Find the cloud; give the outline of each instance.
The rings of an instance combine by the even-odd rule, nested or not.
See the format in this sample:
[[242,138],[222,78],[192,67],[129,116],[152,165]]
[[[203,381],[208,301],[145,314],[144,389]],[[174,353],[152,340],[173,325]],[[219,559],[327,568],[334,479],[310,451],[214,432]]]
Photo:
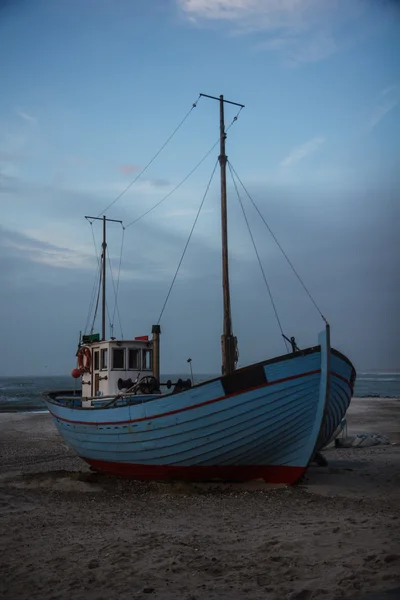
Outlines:
[[93,257],[86,255],[74,250],[49,243],[17,231],[13,231],[0,227],[1,236],[1,247],[6,250],[8,256],[16,258],[23,258],[29,262],[45,264],[54,267],[82,269],[89,268],[92,266]]
[[330,31],[319,31],[310,36],[300,35],[286,35],[269,38],[256,44],[255,49],[261,51],[267,50],[281,53],[284,58],[284,63],[288,66],[298,66],[304,63],[311,63],[326,59],[338,51],[340,46]]
[[178,0],[178,4],[187,16],[192,20],[222,21],[235,25],[247,31],[262,30],[271,30],[281,28],[300,29],[307,25],[310,20],[314,21],[320,12],[324,12],[326,7],[332,6],[332,1],[326,0],[324,4],[317,0]]
[[15,158],[20,158],[18,154],[12,152],[0,150],[0,162],[13,162],[17,159]]
[[[72,193],[87,194],[93,195],[101,193],[102,202],[100,207],[103,211],[107,205],[117,196],[123,194],[121,198],[118,202],[118,210],[125,204],[131,204],[134,199],[136,208],[139,201],[141,207],[145,210],[146,202],[152,199],[159,199],[160,195],[165,195],[165,190],[161,189],[167,186],[172,186],[172,182],[161,178],[143,178],[136,180],[133,186],[127,187],[127,183],[117,180],[106,180],[102,183],[97,181],[95,182],[74,184],[68,188]],[[63,190],[68,190],[66,185]]]
[[[283,56],[284,62],[288,66],[294,66],[326,59],[335,53],[356,43],[364,37],[369,27],[368,19],[364,19],[372,9],[370,4],[360,0],[285,0],[176,0],[178,6],[185,17],[195,25],[220,25],[234,35],[257,34],[258,38],[253,47],[257,50],[277,52]],[[349,22],[355,25],[356,31],[348,27]],[[376,17],[373,22],[378,23]]]
[[366,130],[370,131],[376,127],[387,114],[395,108],[396,108],[400,101],[400,85],[391,85],[382,90],[380,93],[375,106],[371,111],[366,126]]
[[16,152],[6,152],[0,151],[0,193],[5,191],[5,189],[10,190],[15,182],[16,177],[18,170],[17,163],[21,162],[21,156]]
[[89,159],[74,155],[68,155],[70,156],[65,156],[62,160],[62,161],[66,166],[75,168],[79,169],[86,168],[92,166],[93,166],[93,161],[89,160]]
[[[17,178],[1,177],[0,182],[0,192],[6,217],[3,226],[13,230],[17,222],[21,238],[10,233],[7,237],[7,254],[26,258],[31,263],[77,269],[92,268],[94,259],[93,241],[87,223],[83,218],[83,214],[96,215],[100,213],[107,201],[104,197],[106,189],[101,185],[83,189],[60,186],[54,182],[47,186]],[[186,219],[166,219],[162,212],[154,211],[154,218],[141,221],[140,227],[129,228],[125,237],[125,255],[136,257],[128,271],[124,270],[124,279],[166,279],[171,278],[189,231]],[[123,220],[125,225],[144,213],[159,197],[156,186],[143,198],[143,190],[150,190],[150,184],[144,180],[140,186],[140,192],[129,196],[126,203],[120,203],[112,217]],[[118,225],[108,227],[107,234],[111,256],[119,252],[121,245],[121,229]],[[101,228],[96,222],[93,228],[98,252],[100,248]],[[204,246],[210,247],[207,239],[203,245],[200,237],[201,254],[204,255]],[[148,239],[157,240],[155,244],[148,245]],[[193,215],[188,215],[189,221],[197,211],[193,210]],[[0,236],[6,244],[4,235],[0,231]],[[24,214],[24,221],[20,221],[20,214]],[[174,200],[179,205],[179,198]],[[47,217],[44,223],[43,214]],[[40,248],[35,244],[43,244]]]
[[24,150],[27,145],[29,137],[26,131],[25,126],[22,131],[7,132],[2,138],[1,143],[1,153],[2,157],[1,160],[11,162],[15,160],[15,158],[22,158]]
[[0,187],[4,192],[4,177],[16,177],[20,169],[21,165],[26,159],[32,157],[29,151],[29,147],[31,140],[37,138],[37,128],[33,128],[31,124],[36,124],[36,119],[24,112],[18,109],[14,112],[25,122],[11,129],[7,121],[0,122],[0,127],[3,131],[0,141],[0,181]]
[[150,178],[148,179],[144,179],[143,181],[148,183],[150,186],[159,188],[169,186],[171,185],[171,182],[166,179],[160,178]]
[[[195,217],[197,214],[198,210],[194,209],[179,208],[177,209],[166,211],[163,215],[163,217],[167,218],[186,217]],[[215,212],[215,210],[213,209],[204,209],[200,212],[203,214],[210,214]]]
[[14,177],[6,173],[6,170],[0,166],[0,194],[10,194],[16,192],[18,188],[18,180]]
[[292,149],[286,157],[281,161],[280,165],[283,167],[289,167],[298,162],[302,160],[308,156],[312,154],[325,142],[325,138],[321,137],[314,137],[314,138]]
[[20,109],[16,109],[15,111],[18,116],[24,120],[32,124],[37,124],[37,118],[30,115],[27,112]]
[[[326,202],[321,202],[321,190],[251,185],[249,190],[323,311],[332,323],[334,345],[348,354],[357,366],[391,367],[399,362],[399,350],[391,333],[400,296],[396,224],[399,210],[392,184],[363,185],[358,193],[351,190],[339,195],[326,184],[322,187]],[[17,215],[25,214],[23,222],[16,219],[0,232],[0,306],[3,334],[12,344],[1,366],[4,375],[13,373],[13,359],[21,350],[20,337],[26,335],[20,369],[40,372],[40,359],[56,338],[65,340],[51,363],[54,374],[66,371],[73,367],[76,334],[84,326],[94,278],[95,258],[90,254],[91,236],[78,205],[97,210],[101,188],[92,197],[42,188],[33,195],[33,186],[29,184],[30,195],[25,197],[25,206],[12,201]],[[212,219],[199,220],[162,319],[162,363],[164,372],[173,372],[185,365],[187,356],[192,356],[197,372],[213,372],[220,363],[219,331],[221,327],[220,242],[219,219],[216,213]],[[146,333],[158,317],[190,230],[190,222],[175,231],[173,218],[167,221],[162,215],[155,223],[144,221],[126,232],[119,304],[125,336]],[[238,204],[232,201],[230,219],[231,287],[234,330],[238,336],[242,365],[282,352],[282,340],[274,319],[268,296]],[[319,317],[279,252],[269,250],[275,247],[257,216],[250,213],[249,219],[256,218],[260,226],[253,231],[286,334],[295,336],[301,348],[316,343],[315,333],[320,329]],[[86,271],[81,265],[60,269],[57,265],[72,249],[79,255],[88,254]],[[121,231],[119,226],[109,226],[110,253],[115,252],[114,266],[117,270]],[[33,228],[22,232],[12,231],[17,223]],[[110,312],[113,306],[113,289],[109,278],[109,292]],[[98,242],[101,235],[101,223],[94,230]],[[42,215],[50,213],[53,219],[44,223]],[[140,310],[132,312],[132,296]],[[337,289],[347,289],[347,294],[338,294]],[[45,254],[57,255],[47,262]],[[341,235],[341,244],[337,243],[338,230]],[[204,238],[207,233],[214,245]],[[266,351],[264,339],[270,340]],[[38,221],[30,222],[36,213]]]
[[130,164],[126,164],[124,165],[120,165],[119,168],[120,172],[124,175],[129,175],[136,172],[140,171],[142,167],[140,165]]
[[340,47],[338,43],[330,32],[320,32],[307,41],[303,40],[296,40],[288,50],[286,54],[286,63],[291,66],[299,65],[302,63],[314,63],[328,58],[339,50]]

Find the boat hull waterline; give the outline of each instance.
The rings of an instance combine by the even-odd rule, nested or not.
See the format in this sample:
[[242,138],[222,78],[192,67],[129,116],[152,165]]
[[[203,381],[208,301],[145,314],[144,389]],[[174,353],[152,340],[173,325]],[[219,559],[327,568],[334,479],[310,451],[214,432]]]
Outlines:
[[[340,398],[346,393],[350,402],[352,364],[342,355],[330,353],[328,332],[320,335],[320,345],[292,356],[286,356],[238,370],[231,377],[221,378],[200,384],[180,393],[157,396],[134,396],[124,399],[125,405],[105,408],[85,408],[67,405],[64,394],[49,393],[44,396],[47,406],[64,441],[74,452],[95,469],[111,474],[142,480],[219,480],[242,481],[261,478],[270,483],[293,484],[302,477],[316,451],[333,425],[333,421],[325,428],[327,411],[333,396]],[[330,361],[335,365],[335,374],[331,376]]]

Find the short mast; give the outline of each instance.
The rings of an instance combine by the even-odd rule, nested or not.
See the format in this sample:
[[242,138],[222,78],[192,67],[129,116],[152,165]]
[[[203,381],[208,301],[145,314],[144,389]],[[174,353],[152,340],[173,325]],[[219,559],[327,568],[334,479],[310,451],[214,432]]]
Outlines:
[[105,341],[106,321],[106,250],[107,246],[106,241],[106,218],[103,214],[103,231],[102,254],[102,332],[101,339]]
[[106,250],[107,246],[106,239],[106,225],[107,221],[112,222],[120,223],[122,226],[122,221],[120,220],[109,219],[104,215],[101,217],[97,217],[85,216],[86,219],[90,221],[93,220],[101,220],[103,223],[103,230],[102,253],[102,329],[101,338],[103,342],[106,338]]
[[243,108],[244,105],[225,100],[222,94],[219,98],[203,94],[199,95],[218,100],[220,105],[220,154],[219,159],[221,174],[221,223],[222,245],[222,276],[224,317],[223,322],[223,333],[221,337],[222,351],[222,375],[228,375],[234,372],[237,358],[236,338],[233,336],[232,329],[230,294],[228,252],[227,206],[226,173],[226,168],[227,158],[225,148],[226,135],[224,117],[224,103],[232,104]]

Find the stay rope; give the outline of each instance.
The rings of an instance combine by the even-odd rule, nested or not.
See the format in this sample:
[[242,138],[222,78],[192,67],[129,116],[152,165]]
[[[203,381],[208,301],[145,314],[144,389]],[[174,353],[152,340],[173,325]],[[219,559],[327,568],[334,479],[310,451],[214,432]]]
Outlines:
[[210,187],[213,178],[218,164],[218,159],[217,159],[211,175],[201,202],[197,213],[192,227],[177,268],[172,281],[162,308],[160,315],[158,319],[157,324],[159,324],[165,309],[174,285],[185,255],[201,211]]
[[122,327],[119,309],[118,304],[116,287],[113,273],[111,260],[109,252],[107,247],[107,255],[109,267],[110,274],[113,288],[114,296],[114,306],[112,322],[110,322],[110,337],[113,337],[114,333],[114,329],[115,315],[117,313],[121,335],[121,339],[123,339]]
[[[98,251],[93,229],[93,221],[88,220],[91,226],[92,237],[93,241],[96,259],[97,259],[99,275],[96,276],[92,292],[92,297],[89,308],[85,330],[86,332],[88,324],[90,320],[90,316],[93,309],[93,306],[96,295],[96,282],[98,277],[98,281],[99,279],[97,294],[96,304],[93,317],[90,333],[93,333],[95,323],[97,315],[99,303],[101,287],[102,279],[102,266]],[[107,302],[106,303],[106,308],[109,321],[111,323],[110,315]],[[105,260],[105,257],[102,258]]]
[[[139,221],[150,213],[157,208],[185,183],[209,156],[217,146],[221,142],[219,138],[208,151],[188,174],[169,192],[165,196],[149,209],[132,221],[126,226],[126,229]],[[232,126],[237,120],[242,109],[241,107],[240,109],[230,124],[226,129],[226,134]]]
[[[93,222],[90,222],[92,236],[95,254],[96,261],[97,263],[97,267],[93,284],[87,317],[84,330],[84,333],[86,333],[88,328],[94,304],[96,297],[96,288],[99,288],[97,293],[99,298],[101,282],[101,266],[97,251],[96,241],[95,240],[93,228]],[[97,302],[98,305],[98,299]]]
[[234,186],[243,214],[247,227],[253,246],[258,262],[270,299],[275,315],[282,337],[284,343],[287,351],[289,352],[289,347],[284,335],[283,329],[281,323],[276,306],[271,290],[270,286],[267,279],[255,241],[245,210],[237,185],[229,160],[228,165]]
[[260,211],[258,207],[243,183],[237,173],[232,164],[229,161],[229,165],[231,170],[241,185],[246,194],[253,205],[264,224],[267,228],[273,239],[300,283],[303,288],[324,322],[328,325],[328,322],[314,299],[292,263],[265,219]]
[[190,109],[186,114],[167,139],[155,154],[150,160],[136,176],[116,198],[101,212],[99,213],[98,217],[105,213],[121,198],[148,169],[161,153],[173,138],[186,121],[192,112],[196,108],[201,96],[200,94],[198,98],[192,105]]
[[118,271],[117,282],[115,296],[115,302],[113,314],[113,324],[114,322],[116,309],[118,312],[118,316],[121,332],[121,339],[123,339],[123,333],[120,315],[119,313],[118,298],[120,279],[122,261],[124,241],[125,235],[125,228],[122,223],[122,233],[120,253]]

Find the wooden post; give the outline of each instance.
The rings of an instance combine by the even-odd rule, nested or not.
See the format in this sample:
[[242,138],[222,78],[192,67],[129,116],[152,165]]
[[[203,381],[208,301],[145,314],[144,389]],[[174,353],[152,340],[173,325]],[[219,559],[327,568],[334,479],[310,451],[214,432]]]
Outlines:
[[157,380],[159,384],[160,381],[160,336],[161,330],[160,325],[152,325],[153,343],[153,375]]

